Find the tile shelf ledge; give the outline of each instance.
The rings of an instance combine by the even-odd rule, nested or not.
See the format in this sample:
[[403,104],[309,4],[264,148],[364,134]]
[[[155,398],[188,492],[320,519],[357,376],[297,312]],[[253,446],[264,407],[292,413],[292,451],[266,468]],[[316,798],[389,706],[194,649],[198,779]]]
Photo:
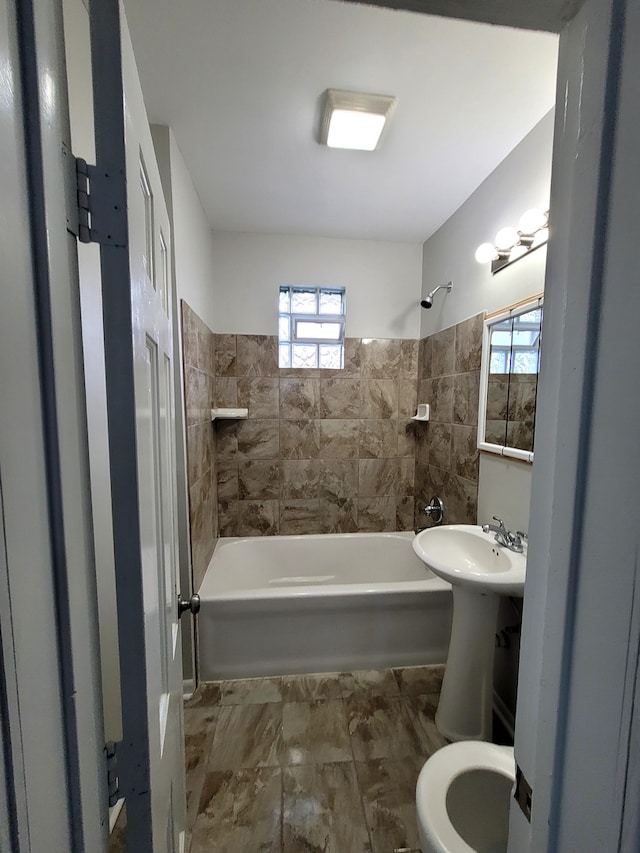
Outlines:
[[211,408],[211,420],[213,421],[223,419],[248,419],[248,408]]

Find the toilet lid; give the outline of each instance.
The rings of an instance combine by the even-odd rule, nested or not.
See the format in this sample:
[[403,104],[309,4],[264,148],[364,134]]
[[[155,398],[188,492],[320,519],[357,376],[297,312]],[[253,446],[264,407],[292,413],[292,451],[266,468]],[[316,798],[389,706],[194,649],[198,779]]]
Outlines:
[[448,745],[439,750],[430,757],[423,767],[418,779],[416,791],[416,802],[422,828],[426,837],[435,848],[452,853],[477,853],[460,835],[453,826],[447,810],[447,794],[454,779],[463,773],[475,770],[486,770],[496,772],[515,782],[515,761],[513,748],[477,741],[463,741]]

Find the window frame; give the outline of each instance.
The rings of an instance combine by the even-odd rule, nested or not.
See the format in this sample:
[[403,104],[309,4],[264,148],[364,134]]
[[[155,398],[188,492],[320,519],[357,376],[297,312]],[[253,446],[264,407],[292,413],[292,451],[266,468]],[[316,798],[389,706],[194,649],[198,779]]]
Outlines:
[[[279,285],[278,322],[279,366],[284,369],[343,369],[346,325],[346,287],[328,286]],[[299,335],[297,325],[302,322],[318,324],[324,323],[338,325],[338,336],[334,338],[326,338],[317,336]],[[293,368],[293,348],[296,344],[316,347],[316,367],[311,367],[302,366]],[[316,313],[291,311],[291,298],[294,292],[304,292],[315,295]],[[340,368],[325,368],[320,365],[321,346],[341,347]],[[341,299],[342,313],[320,313],[320,300],[323,293],[332,294],[339,294]],[[283,292],[287,292],[289,297],[289,312],[280,310],[280,297]],[[280,334],[280,321],[285,318],[288,322],[289,338],[283,339]],[[289,358],[289,366],[281,365],[281,350],[282,346],[288,346]]]

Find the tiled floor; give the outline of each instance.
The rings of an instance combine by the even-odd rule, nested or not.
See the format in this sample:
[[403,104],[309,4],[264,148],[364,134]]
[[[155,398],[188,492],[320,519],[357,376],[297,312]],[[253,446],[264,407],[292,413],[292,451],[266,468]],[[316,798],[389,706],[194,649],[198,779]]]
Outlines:
[[435,729],[434,716],[443,673],[443,667],[419,667],[406,669],[258,679],[203,684],[185,706],[188,825],[192,832],[190,853],[389,853],[419,850],[414,803],[416,778],[426,758],[446,742]]

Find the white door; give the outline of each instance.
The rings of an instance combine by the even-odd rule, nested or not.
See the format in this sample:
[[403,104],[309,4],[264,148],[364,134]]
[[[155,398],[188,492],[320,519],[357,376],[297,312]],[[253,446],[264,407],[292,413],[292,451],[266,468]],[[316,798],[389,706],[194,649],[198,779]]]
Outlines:
[[[117,748],[121,795],[126,799],[128,849],[140,853],[177,853],[184,848],[185,810],[182,704],[182,671],[177,582],[177,521],[172,333],[172,293],[169,222],[135,62],[124,15],[118,4],[90,3],[97,167],[100,174],[119,180],[124,169],[126,180],[126,215],[102,232],[101,255],[107,399],[122,698],[123,740]],[[122,199],[110,203],[112,208],[122,207]]]
[[[173,375],[172,293],[169,221],[126,22],[122,19],[123,76],[126,120],[125,126],[127,189],[135,377],[137,455],[146,650],[148,713],[154,852],[179,850],[185,822],[182,705],[182,652],[178,610],[177,563],[177,517]],[[122,667],[126,668],[126,649],[121,648]],[[126,686],[122,701],[127,702]]]

